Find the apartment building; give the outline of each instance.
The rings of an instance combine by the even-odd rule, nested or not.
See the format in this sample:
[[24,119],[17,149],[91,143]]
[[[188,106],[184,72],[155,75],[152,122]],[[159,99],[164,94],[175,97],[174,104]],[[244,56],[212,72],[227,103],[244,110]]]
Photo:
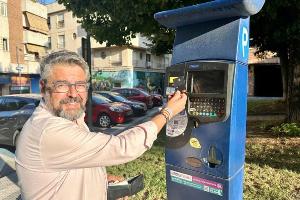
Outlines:
[[77,18],[72,16],[72,12],[67,11],[63,5],[56,2],[46,5],[48,16],[47,21],[49,29],[48,40],[48,50],[49,52],[61,49],[65,49],[76,52],[82,56],[82,38],[86,38],[86,33],[84,29],[83,30],[78,22],[77,24]]
[[157,56],[149,52],[146,44],[149,44],[146,38],[138,34],[136,38],[132,39],[132,46],[115,47],[117,46],[109,47],[105,47],[101,46],[92,40],[93,57],[92,62],[94,70],[94,79],[99,81],[95,82],[94,88],[101,90],[116,87],[139,87],[149,91],[153,91],[164,86],[164,76],[166,68],[170,65],[171,55],[163,55]]
[[0,22],[1,27],[0,32],[1,41],[0,46],[0,95],[19,93],[39,93],[39,64],[40,58],[44,56],[46,52],[46,47],[48,40],[47,11],[45,6],[30,0],[13,0],[15,1],[0,0],[1,11]]
[[7,71],[8,71],[8,67],[10,63],[9,42],[9,30],[7,0],[0,0],[0,28],[1,26],[0,33],[0,95],[9,93],[9,88],[8,84],[10,83],[10,77],[7,73],[3,73]]
[[[170,63],[170,55],[155,56],[149,52],[146,43],[150,43],[146,39],[139,34],[136,38],[132,39],[132,46],[118,46],[106,47],[105,44],[98,44],[93,38],[91,39],[92,57],[92,65],[93,87],[98,90],[109,89],[113,87],[140,87],[149,90],[153,90],[156,88],[162,88],[163,84],[165,69]],[[46,5],[48,10],[49,40],[49,51],[64,49],[74,51],[84,56],[82,51],[82,47],[85,43],[86,35],[85,31],[77,21],[78,19],[72,16],[72,12],[67,11],[64,6],[54,2],[54,3]]]

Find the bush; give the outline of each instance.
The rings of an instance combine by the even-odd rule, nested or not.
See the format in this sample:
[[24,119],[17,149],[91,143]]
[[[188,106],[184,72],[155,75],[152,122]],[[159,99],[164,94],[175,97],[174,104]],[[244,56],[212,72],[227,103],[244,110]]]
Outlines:
[[279,135],[286,136],[300,136],[300,128],[299,124],[295,123],[284,123],[279,126],[272,127],[271,130],[275,133]]

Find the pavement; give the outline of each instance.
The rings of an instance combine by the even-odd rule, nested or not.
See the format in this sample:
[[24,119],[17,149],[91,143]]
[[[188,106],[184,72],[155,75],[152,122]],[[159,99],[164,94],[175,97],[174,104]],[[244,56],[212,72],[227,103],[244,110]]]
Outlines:
[[[1,148],[3,146],[0,146],[0,196],[0,200],[21,200],[20,193],[20,189],[18,186],[18,180],[17,175],[15,171],[15,164],[14,157],[15,157],[14,153],[13,153],[5,148]],[[123,124],[119,124],[108,129],[94,127],[90,128],[94,131],[101,132],[108,134],[111,134],[116,135],[123,131],[136,125],[137,124],[144,122],[150,119],[154,114],[158,112],[158,107],[155,107],[150,110],[148,110],[147,114],[143,116],[134,117],[129,121]]]

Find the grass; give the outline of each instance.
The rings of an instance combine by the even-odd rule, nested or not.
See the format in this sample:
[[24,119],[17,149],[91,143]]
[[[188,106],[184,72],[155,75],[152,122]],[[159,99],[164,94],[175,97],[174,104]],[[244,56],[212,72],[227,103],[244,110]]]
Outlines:
[[[244,200],[296,200],[300,199],[300,137],[276,137],[270,132],[261,131],[262,129],[257,129],[248,134],[246,145],[246,160],[245,169],[244,192]],[[136,195],[128,198],[132,200],[166,200],[165,166],[164,153],[164,137],[162,133],[150,151],[146,152],[143,156],[132,162],[126,164],[107,168],[108,172],[114,174],[123,176],[127,178],[134,176],[140,173],[144,174],[145,178],[145,189]]]
[[261,114],[265,115],[278,114],[285,114],[286,112],[286,106],[284,100],[280,100],[258,99],[249,99],[247,103],[247,111],[248,115],[254,115]]

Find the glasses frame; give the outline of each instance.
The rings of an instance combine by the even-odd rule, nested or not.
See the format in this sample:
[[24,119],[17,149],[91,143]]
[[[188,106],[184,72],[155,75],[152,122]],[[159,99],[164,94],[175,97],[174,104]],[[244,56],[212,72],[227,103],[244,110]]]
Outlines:
[[[57,93],[66,93],[70,92],[71,87],[74,86],[75,89],[77,93],[89,92],[88,91],[88,89],[90,84],[86,81],[76,81],[75,83],[71,83],[67,81],[56,81],[51,83],[53,91]],[[58,91],[57,88],[58,84],[64,84],[68,86],[68,90],[63,92],[62,91]],[[77,88],[77,86],[80,84],[84,84],[86,85],[85,90],[86,91],[79,91]]]

